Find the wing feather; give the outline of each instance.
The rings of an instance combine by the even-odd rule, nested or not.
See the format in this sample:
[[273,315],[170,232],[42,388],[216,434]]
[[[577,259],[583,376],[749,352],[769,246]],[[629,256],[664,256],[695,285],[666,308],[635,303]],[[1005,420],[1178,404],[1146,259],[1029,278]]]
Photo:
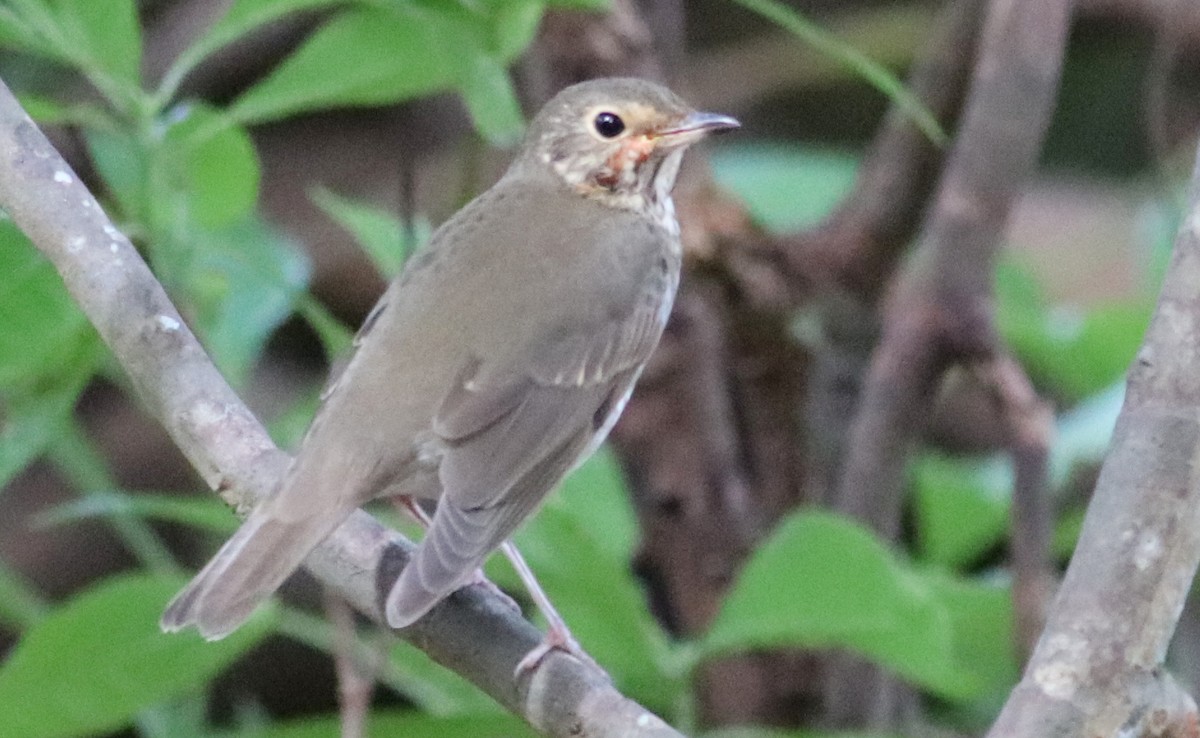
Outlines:
[[593,332],[576,332],[527,355],[530,364],[525,367],[491,367],[475,358],[467,362],[435,414],[433,429],[445,448],[439,472],[444,501],[465,508],[490,506],[505,496],[517,480],[566,441],[581,432],[596,433],[604,424],[597,414],[626,391],[660,336],[662,311],[654,300],[642,300],[623,321],[610,320]]
[[443,448],[438,474],[443,492],[427,536],[387,597],[385,609],[389,624],[400,628],[419,618],[442,598],[464,584],[500,543],[507,539],[594,443],[596,435],[610,429],[609,416],[618,409],[662,330],[650,320],[661,313],[656,307],[650,316],[645,309],[635,310],[628,320],[610,323],[589,335],[575,336],[545,351],[523,370],[498,371],[474,358],[464,366],[436,414],[433,427]]

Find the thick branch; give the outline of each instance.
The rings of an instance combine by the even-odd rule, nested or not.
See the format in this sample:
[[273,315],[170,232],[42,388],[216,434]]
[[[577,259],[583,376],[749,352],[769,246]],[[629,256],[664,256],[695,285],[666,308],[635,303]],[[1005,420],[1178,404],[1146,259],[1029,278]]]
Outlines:
[[[268,495],[289,457],[274,446],[262,426],[226,384],[128,239],[114,228],[93,197],[24,112],[5,85],[0,82],[0,205],[55,265],[70,292],[131,377],[136,391],[209,485],[243,508]],[[540,634],[501,599],[475,586],[454,595],[415,625],[397,633],[470,680],[543,733],[558,736],[679,736],[674,730],[640,706],[620,695],[600,672],[556,651],[518,682],[511,677],[517,662],[540,641]],[[378,623],[382,623],[381,603],[413,545],[361,512],[355,514],[310,556],[305,564],[316,577]]]
[[1161,664],[1200,560],[1200,485],[1196,484],[1200,457],[1200,294],[1200,160],[1193,178],[1190,204],[1156,310],[1128,380],[1127,394],[1074,555],[1045,629],[1023,677],[988,736],[995,738],[1056,738],[1074,736],[1113,735],[1147,711],[1161,707],[1147,686],[1157,683]]

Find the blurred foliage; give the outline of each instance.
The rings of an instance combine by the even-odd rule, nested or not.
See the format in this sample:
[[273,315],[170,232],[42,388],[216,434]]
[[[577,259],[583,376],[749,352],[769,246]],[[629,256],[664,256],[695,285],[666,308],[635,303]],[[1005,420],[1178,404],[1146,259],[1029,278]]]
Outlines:
[[[866,656],[940,699],[944,718],[962,729],[980,729],[988,724],[1019,673],[1013,643],[1010,592],[1006,573],[991,567],[1008,538],[1013,472],[1007,455],[954,456],[926,450],[909,466],[914,545],[911,559],[883,547],[870,533],[829,514],[801,511],[784,520],[748,561],[713,627],[700,646],[702,655],[785,645],[848,648]],[[1052,489],[1062,496],[1079,468],[1096,464],[1105,451],[1123,399],[1123,376],[1137,350],[1152,310],[1177,223],[1171,217],[1140,232],[1144,241],[1136,245],[1151,255],[1135,278],[1136,293],[1085,307],[1051,302],[1043,285],[1015,251],[1006,252],[998,266],[995,285],[997,321],[1003,337],[1043,393],[1060,405],[1049,464]],[[730,142],[712,154],[716,179],[744,199],[752,216],[764,227],[780,233],[817,225],[851,189],[858,161],[852,155],[792,144]],[[1054,529],[1054,555],[1065,565],[1082,522],[1082,508],[1067,506]]]
[[939,571],[921,571],[898,557],[860,525],[829,513],[798,511],[783,521],[776,530],[750,557],[700,649],[704,655],[781,646],[836,647],[852,649],[947,701],[967,701],[1010,684],[1017,673],[1010,649],[995,645],[1012,643],[1007,588],[958,579]]
[[[526,48],[547,5],[603,8],[603,0],[446,0],[234,0],[224,17],[179,55],[158,85],[147,89],[140,78],[142,41],[133,0],[10,0],[0,6],[0,48],[84,78],[100,97],[84,103],[18,89],[38,121],[77,126],[102,183],[105,207],[136,242],[232,384],[244,387],[269,338],[293,314],[309,322],[332,360],[347,350],[351,333],[307,293],[308,266],[299,248],[257,212],[261,168],[247,126],[335,106],[388,104],[447,90],[461,95],[480,135],[493,145],[511,144],[524,126],[507,68]],[[985,561],[1006,539],[1012,474],[1005,459],[922,454],[911,466],[913,551],[895,551],[853,522],[805,509],[784,519],[743,568],[710,632],[693,643],[673,640],[656,622],[630,569],[638,532],[619,467],[603,452],[579,469],[516,540],[577,635],[623,691],[679,725],[689,721],[693,671],[708,658],[781,646],[849,649],[883,665],[961,715],[987,714],[1016,678],[1008,585]],[[143,565],[140,572],[111,577],[57,604],[0,560],[0,623],[21,639],[0,665],[0,736],[88,736],[127,727],[144,736],[296,737],[336,734],[336,716],[322,716],[275,724],[247,709],[219,728],[206,715],[206,697],[216,674],[269,635],[283,636],[325,651],[334,650],[332,629],[323,619],[284,607],[267,608],[228,640],[206,645],[193,634],[163,635],[156,626],[162,607],[183,580],[150,523],[168,522],[207,532],[216,543],[237,521],[216,497],[186,498],[121,488],[71,413],[81,392],[96,375],[123,382],[90,326],[68,298],[56,274],[6,218],[0,220],[0,405],[0,489],[35,458],[45,457],[84,493],[36,517],[40,526],[61,526],[98,518],[108,522]],[[1029,269],[1010,259],[998,271],[996,293],[1000,329],[1044,392],[1062,403],[1051,467],[1056,488],[1101,454],[1121,400],[1119,381],[1146,324],[1158,271],[1147,274],[1141,295],[1083,310],[1054,305]],[[854,155],[793,144],[723,144],[711,157],[717,180],[744,199],[751,215],[767,228],[785,232],[818,223],[852,187],[858,162]],[[372,714],[372,735],[526,736],[530,730],[464,681],[405,644],[383,644],[365,628],[356,646],[367,652],[387,649],[377,678],[419,709]],[[321,9],[323,20],[304,42],[269,74],[223,106],[177,97],[182,80],[210,55],[291,12]],[[358,241],[382,275],[393,276],[429,233],[428,221],[403,222],[391,213],[318,189],[313,201]],[[908,110],[934,139],[941,134],[891,77],[777,2],[738,0],[867,76]],[[271,434],[284,446],[298,439],[317,405],[314,387],[275,420]],[[1078,529],[1079,511],[1069,510],[1056,531],[1056,552],[1065,557]],[[813,734],[730,728],[710,736],[817,736]],[[501,585],[514,584],[506,562],[496,560],[487,569]]]
[[210,645],[194,633],[179,637],[162,633],[157,624],[163,602],[186,582],[181,579],[166,579],[140,574],[110,578],[71,599],[28,629],[0,670],[0,736],[16,738],[43,738],[90,735],[123,726],[143,707],[179,695],[206,681],[264,637],[271,612],[267,607],[231,637]]
[[431,227],[426,219],[410,224],[405,224],[389,211],[342,197],[322,187],[312,194],[313,201],[329,216],[350,233],[367,254],[381,275],[390,279],[398,274],[405,261],[431,235]]
[[823,29],[778,0],[733,0],[739,4],[765,17],[806,42],[810,46],[843,65],[882,92],[936,145],[943,146],[949,141],[947,135],[931,112],[890,72],[866,55],[854,48],[842,43]]
[[769,229],[782,233],[817,225],[851,190],[857,174],[858,159],[850,154],[833,150],[819,150],[795,144],[757,142],[718,144],[709,159],[719,182],[742,199],[752,217]]

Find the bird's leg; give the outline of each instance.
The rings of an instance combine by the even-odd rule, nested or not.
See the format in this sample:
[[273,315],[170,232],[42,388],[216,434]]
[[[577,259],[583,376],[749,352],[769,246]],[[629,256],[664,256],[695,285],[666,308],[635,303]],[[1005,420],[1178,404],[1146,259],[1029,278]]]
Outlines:
[[570,632],[563,618],[557,611],[536,579],[532,571],[519,551],[511,541],[505,541],[501,546],[501,551],[508,559],[520,577],[528,592],[548,624],[548,631],[540,644],[523,657],[514,670],[514,676],[518,677],[536,667],[549,652],[554,649],[562,650],[603,672],[602,668],[586,653]]
[[[428,514],[417,502],[414,498],[408,495],[397,495],[393,499],[398,510],[409,515],[423,530],[428,530],[433,523]],[[472,580],[468,582],[466,586],[478,584],[488,588],[519,614],[522,609],[513,599],[487,578],[482,569],[475,569]]]
[[428,530],[432,523],[431,519],[424,509],[420,506],[412,496],[408,495],[398,495],[393,498],[396,507],[399,511],[408,515],[424,530]]

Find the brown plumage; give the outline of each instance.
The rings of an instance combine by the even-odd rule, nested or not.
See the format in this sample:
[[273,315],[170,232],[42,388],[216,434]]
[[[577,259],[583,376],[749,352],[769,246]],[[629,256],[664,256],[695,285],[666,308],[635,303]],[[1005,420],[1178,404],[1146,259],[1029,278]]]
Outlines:
[[642,367],[660,337],[679,280],[680,245],[670,193],[684,148],[711,131],[737,126],[731,118],[697,113],[663,87],[639,80],[609,79],[576,84],[551,100],[531,124],[524,145],[503,179],[448,220],[387,290],[359,333],[353,358],[328,388],[321,408],[279,490],[250,514],[242,527],[168,607],[161,624],[168,631],[194,624],[206,638],[220,638],[233,630],[300,565],[305,556],[354,509],[372,498],[393,495],[439,500],[430,530],[386,599],[385,616],[393,627],[407,626],[466,581],[575,465],[596,449],[619,415]]

